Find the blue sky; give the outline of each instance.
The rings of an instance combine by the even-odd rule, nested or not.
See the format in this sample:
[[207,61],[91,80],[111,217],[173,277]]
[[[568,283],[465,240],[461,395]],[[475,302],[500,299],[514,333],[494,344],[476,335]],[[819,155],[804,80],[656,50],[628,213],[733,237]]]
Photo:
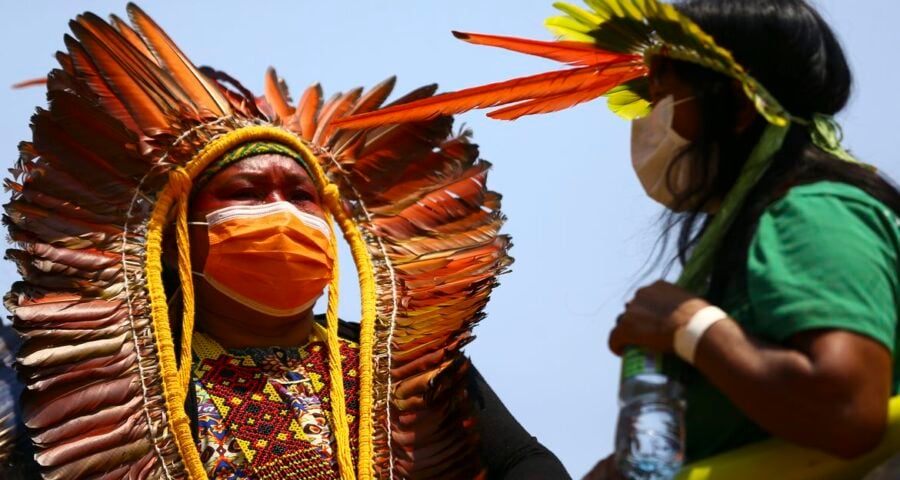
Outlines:
[[[520,422],[560,457],[573,476],[580,477],[597,460],[611,451],[615,420],[619,361],[606,350],[606,335],[622,306],[637,285],[654,279],[640,274],[656,239],[659,208],[644,195],[629,166],[629,124],[613,117],[599,100],[565,112],[523,119],[512,123],[488,120],[479,112],[463,115],[457,122],[473,128],[483,157],[495,165],[488,183],[504,195],[503,206],[509,220],[505,230],[514,237],[516,262],[491,301],[488,318],[476,329],[479,339],[467,348],[472,359]],[[463,43],[450,36],[450,29],[551,39],[541,22],[554,12],[549,1],[328,1],[228,2],[155,1],[142,4],[194,61],[226,71],[259,93],[265,68],[273,64],[296,94],[312,82],[321,81],[326,93],[373,85],[392,74],[398,75],[398,94],[427,83],[439,82],[443,89],[455,89],[556,67],[550,62]],[[894,178],[900,178],[895,129],[898,74],[895,49],[900,3],[890,0],[816,0],[843,43],[856,76],[855,91],[849,107],[838,117],[844,126],[845,144],[860,158],[875,165]],[[0,153],[10,167],[17,156],[16,143],[29,137],[28,117],[44,100],[41,88],[13,92],[4,86],[43,75],[54,66],[53,53],[62,48],[68,19],[83,11],[124,15],[124,1],[32,2],[2,0],[0,10],[6,27],[0,32],[3,48],[0,76]],[[348,295],[341,309],[343,318],[356,319],[358,308]],[[12,264],[1,263],[0,283],[9,284],[16,276]],[[346,271],[344,292],[353,292],[353,275]]]

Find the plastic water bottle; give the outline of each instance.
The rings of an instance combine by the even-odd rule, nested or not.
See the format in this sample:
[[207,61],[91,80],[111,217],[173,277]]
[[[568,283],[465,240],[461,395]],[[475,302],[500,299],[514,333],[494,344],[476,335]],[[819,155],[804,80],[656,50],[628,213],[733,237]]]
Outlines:
[[619,472],[629,480],[670,480],[677,474],[683,464],[685,444],[684,414],[685,404],[680,384],[662,373],[662,357],[635,349],[629,349],[623,358],[623,366],[619,397],[620,406],[615,445],[615,459]]

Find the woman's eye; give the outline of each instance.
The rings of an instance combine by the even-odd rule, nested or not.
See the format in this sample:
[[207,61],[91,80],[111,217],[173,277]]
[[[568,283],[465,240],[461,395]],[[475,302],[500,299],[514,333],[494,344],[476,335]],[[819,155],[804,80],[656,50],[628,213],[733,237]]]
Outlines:
[[229,196],[230,198],[239,200],[256,199],[260,196],[257,191],[252,189],[240,189],[230,193]]
[[308,192],[303,190],[299,190],[294,192],[291,196],[291,200],[295,202],[304,202],[313,200],[313,196]]

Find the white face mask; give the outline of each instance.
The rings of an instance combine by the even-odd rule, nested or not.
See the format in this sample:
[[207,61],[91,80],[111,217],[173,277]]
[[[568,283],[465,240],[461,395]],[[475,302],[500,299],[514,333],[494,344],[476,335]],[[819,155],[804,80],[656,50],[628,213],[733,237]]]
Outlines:
[[674,196],[687,188],[690,178],[689,165],[693,163],[687,155],[676,163],[672,172],[672,187],[675,191],[670,190],[668,179],[670,166],[690,144],[672,128],[675,106],[680,103],[694,98],[690,97],[674,101],[674,97],[670,95],[656,103],[650,115],[632,122],[631,143],[631,152],[632,164],[639,180],[648,196],[670,209],[674,208]]

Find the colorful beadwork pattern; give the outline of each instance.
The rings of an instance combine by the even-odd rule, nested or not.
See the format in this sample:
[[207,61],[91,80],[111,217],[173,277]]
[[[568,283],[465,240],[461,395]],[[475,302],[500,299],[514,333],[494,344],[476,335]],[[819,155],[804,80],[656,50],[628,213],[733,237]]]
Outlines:
[[[225,351],[220,349],[195,348],[194,380],[197,393],[199,437],[198,449],[209,478],[227,480],[258,479],[338,479],[331,432],[330,379],[328,374],[326,345],[320,338],[314,336],[308,345],[297,348],[256,348]],[[354,440],[358,424],[358,344],[341,340],[341,350],[348,420]],[[212,341],[206,336],[197,343],[207,344]],[[355,458],[357,446],[355,441],[350,446]]]

